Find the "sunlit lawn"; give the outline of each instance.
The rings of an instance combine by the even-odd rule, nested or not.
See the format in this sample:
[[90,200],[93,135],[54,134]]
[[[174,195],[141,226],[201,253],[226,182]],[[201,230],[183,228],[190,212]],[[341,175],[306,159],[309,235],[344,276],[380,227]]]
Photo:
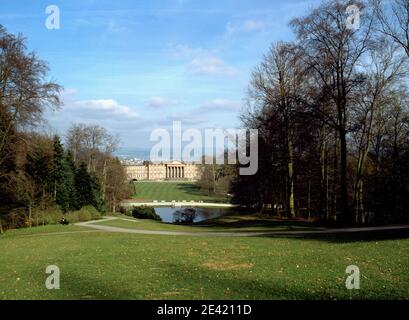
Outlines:
[[187,182],[171,182],[165,181],[161,182],[147,181],[142,181],[138,182],[135,182],[136,194],[132,197],[139,201],[165,201],[169,202],[173,200],[178,201],[184,201],[182,200],[191,201],[216,202],[228,202],[227,197],[219,196],[209,196],[200,189],[195,183]]
[[[313,239],[278,237],[237,237],[233,238],[149,235],[95,232],[89,229],[72,226],[50,226],[14,231],[0,237],[0,299],[286,299],[355,299],[359,298],[372,299],[409,299],[409,234],[390,235],[394,240],[359,241],[351,237],[341,240],[333,237]],[[352,291],[345,288],[345,268],[352,264],[359,266],[361,271],[361,289]],[[47,290],[44,285],[46,277],[45,268],[53,263],[61,269],[61,290]]]

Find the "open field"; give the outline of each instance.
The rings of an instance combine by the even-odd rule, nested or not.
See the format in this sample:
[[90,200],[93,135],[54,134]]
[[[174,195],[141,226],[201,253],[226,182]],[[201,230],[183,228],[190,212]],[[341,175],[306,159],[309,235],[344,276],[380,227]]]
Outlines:
[[[180,236],[146,235],[102,232],[79,226],[47,226],[9,232],[0,237],[0,299],[286,299],[409,299],[409,235],[407,230],[384,233],[371,234],[371,241],[358,234],[341,236],[336,235],[305,238],[293,237],[236,237],[232,238]],[[361,269],[361,290],[347,290],[345,286],[345,268],[353,263]],[[61,269],[61,290],[47,290],[44,285],[46,277],[45,268],[53,263]],[[158,222],[148,221],[141,222],[119,221],[125,227],[151,228],[194,229],[199,227],[164,225]],[[224,227],[234,232],[238,225],[224,223]],[[245,223],[241,221],[241,227],[246,228]],[[111,226],[119,220],[112,220]],[[292,228],[284,225],[280,228]],[[247,227],[255,228],[254,224]]]
[[163,181],[159,182],[151,181],[139,181],[135,182],[136,194],[132,198],[142,202],[147,202],[156,200],[160,201],[164,200],[168,202],[173,200],[178,201],[186,200],[187,201],[197,201],[221,203],[229,202],[228,201],[227,197],[219,196],[207,196],[196,184],[189,182],[180,182]]

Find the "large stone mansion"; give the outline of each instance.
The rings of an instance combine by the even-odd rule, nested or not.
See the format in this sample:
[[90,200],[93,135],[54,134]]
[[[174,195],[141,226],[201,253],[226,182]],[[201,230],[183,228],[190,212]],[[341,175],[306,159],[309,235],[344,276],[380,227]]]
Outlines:
[[133,165],[125,164],[125,169],[129,180],[184,180],[199,180],[201,171],[200,165],[192,163],[185,163],[177,161],[172,161],[165,163],[146,163],[138,165]]

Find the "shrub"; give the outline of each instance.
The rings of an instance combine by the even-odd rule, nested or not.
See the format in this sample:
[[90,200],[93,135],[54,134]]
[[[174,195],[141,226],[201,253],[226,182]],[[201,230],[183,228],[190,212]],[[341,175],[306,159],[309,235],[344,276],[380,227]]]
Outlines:
[[32,208],[31,214],[31,218],[30,220],[28,208],[24,208],[14,209],[9,212],[2,217],[1,224],[1,228],[6,229],[4,230],[11,229],[22,228],[31,226],[35,226],[52,224],[56,224],[60,221],[63,216],[61,209],[57,206],[51,206],[43,210],[37,207]]
[[79,211],[74,211],[72,212],[66,213],[65,216],[66,220],[70,223],[75,223],[80,221],[79,216]]
[[101,213],[96,210],[94,206],[86,206],[76,211],[63,214],[59,206],[51,206],[43,210],[36,208],[32,208],[31,221],[29,218],[28,209],[15,209],[2,217],[0,232],[2,230],[13,229],[26,227],[53,224],[66,224],[93,220],[101,218]]
[[63,217],[63,214],[59,206],[51,206],[44,210],[37,209],[33,209],[32,216],[32,224],[33,226],[37,225],[41,225],[56,224],[60,222]]
[[87,210],[83,208],[78,211],[78,217],[79,221],[88,221],[92,220],[92,216],[90,212]]
[[153,207],[143,206],[139,206],[141,207],[134,207],[132,210],[132,215],[134,218],[143,219],[150,219],[160,221],[162,220],[158,214],[157,215]]
[[22,209],[13,209],[11,212],[4,216],[4,220],[2,220],[2,225],[5,229],[9,229],[22,228],[27,226],[28,216],[26,210]]
[[129,209],[125,207],[121,206],[119,209],[119,211],[120,213],[128,216],[132,216],[132,210]]
[[87,206],[83,207],[79,210],[72,212],[66,214],[65,216],[69,223],[73,223],[77,222],[94,220],[97,219],[101,218],[101,213],[96,210],[95,207],[91,206]]
[[81,221],[85,221],[85,219],[87,219],[86,221],[90,220],[97,219],[101,218],[101,213],[93,206],[89,206],[91,205],[83,207],[79,210],[80,214],[80,219]]

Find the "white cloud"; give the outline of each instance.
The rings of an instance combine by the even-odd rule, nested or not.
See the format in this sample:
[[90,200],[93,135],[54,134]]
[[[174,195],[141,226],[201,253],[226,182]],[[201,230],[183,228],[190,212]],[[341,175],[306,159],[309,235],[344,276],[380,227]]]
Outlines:
[[136,118],[139,116],[135,111],[128,107],[120,104],[116,101],[112,99],[102,99],[98,100],[88,100],[76,101],[72,104],[67,107],[73,109],[83,115],[94,118],[110,117],[117,120],[124,120],[132,118]]
[[138,113],[133,109],[131,107],[125,106],[113,99],[101,99],[79,100],[76,97],[78,90],[69,88],[63,91],[61,98],[64,104],[61,111],[70,115],[71,116],[80,116],[87,119],[94,119],[92,118],[100,119],[105,117],[111,120],[116,120],[133,119],[138,118]]
[[81,100],[76,99],[77,90],[73,89],[66,89],[62,94],[61,98],[64,104],[62,108],[54,116],[62,116],[66,118],[77,118],[90,120],[95,119],[105,119],[121,121],[130,119],[130,120],[138,118],[138,113],[130,107],[122,105],[113,99],[103,99]]
[[190,111],[180,112],[176,114],[169,115],[158,121],[158,125],[171,125],[173,121],[181,121],[183,125],[199,126],[209,122],[212,118],[212,116],[218,117],[219,113],[226,112],[236,113],[240,110],[242,106],[241,102],[225,99],[214,99],[200,105],[195,108],[191,109]]
[[177,58],[182,59],[190,60],[186,66],[186,70],[189,74],[198,75],[212,75],[232,77],[236,76],[240,73],[237,69],[229,65],[220,58],[217,55],[214,51],[210,51],[200,48],[194,48],[184,45],[178,45],[174,46],[171,46],[171,52],[173,56]]
[[216,57],[208,56],[204,56],[202,57],[198,57],[192,60],[187,66],[187,70],[190,74],[199,75],[213,75],[226,76],[233,77],[238,75],[238,70],[233,67],[228,65],[222,60]]
[[198,56],[208,55],[211,53],[210,52],[201,48],[193,48],[187,45],[180,44],[176,45],[172,44],[169,44],[169,50],[172,56],[176,58],[183,59],[191,59]]
[[235,33],[242,32],[248,32],[263,31],[267,29],[272,26],[272,23],[268,21],[264,20],[255,20],[250,19],[237,23],[228,22],[226,25],[226,35],[231,35]]
[[131,145],[138,140],[145,141],[146,137],[145,131],[154,124],[154,120],[147,118],[143,118],[131,107],[123,105],[113,99],[104,99],[78,100],[76,96],[77,91],[74,89],[68,89],[63,92],[61,97],[64,103],[61,109],[53,111],[47,111],[45,115],[52,129],[54,128],[63,136],[68,128],[74,123],[97,124],[106,128],[110,133],[119,135],[125,145]]
[[147,101],[147,106],[151,108],[158,109],[165,107],[168,107],[176,104],[176,101],[164,97],[159,96],[153,97]]

